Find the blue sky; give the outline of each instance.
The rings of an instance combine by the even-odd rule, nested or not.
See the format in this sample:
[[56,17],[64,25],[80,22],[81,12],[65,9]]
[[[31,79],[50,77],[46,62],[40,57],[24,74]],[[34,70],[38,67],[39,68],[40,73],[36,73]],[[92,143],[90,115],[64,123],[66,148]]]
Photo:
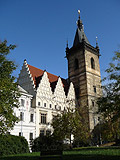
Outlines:
[[84,30],[87,37],[91,45],[95,46],[95,37],[97,36],[101,54],[100,61],[101,72],[102,78],[104,75],[104,71],[113,56],[115,51],[119,49],[120,41],[120,0],[57,0],[0,0],[0,40],[7,39],[9,44],[16,44],[17,48],[10,54],[9,58],[15,61],[18,66],[18,68],[14,73],[17,78],[25,58],[28,63],[38,68],[45,70],[45,69],[49,72],[67,79],[67,60],[63,57],[65,57],[66,42],[68,38],[69,47],[72,47],[73,42],[77,26],[76,27],[76,22],[78,19],[78,15],[77,10],[80,9],[81,11],[81,18],[84,25]]

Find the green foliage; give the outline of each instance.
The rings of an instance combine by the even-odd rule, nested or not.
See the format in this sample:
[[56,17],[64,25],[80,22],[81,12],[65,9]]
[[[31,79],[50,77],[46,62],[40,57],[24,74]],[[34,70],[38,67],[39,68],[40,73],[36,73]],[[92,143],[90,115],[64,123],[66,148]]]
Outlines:
[[[42,150],[58,149],[62,149],[62,142],[59,141],[55,139],[56,138],[52,135],[46,135],[48,136],[44,136],[40,137],[40,136],[34,140],[33,139],[32,146],[32,151],[34,152],[38,152]],[[58,148],[53,148],[56,147]]]
[[7,57],[10,52],[10,50],[12,50],[16,47],[15,45],[11,45],[7,46],[7,41],[3,41],[5,42],[0,43],[0,134],[2,134],[6,132],[11,128],[12,128],[17,120],[16,116],[13,115],[13,107],[18,107],[18,99],[19,95],[17,85],[14,81],[16,77],[12,76],[13,71],[16,69],[16,66],[14,62],[7,59]]
[[56,139],[60,140],[64,140],[68,139],[70,143],[70,144],[72,148],[72,144],[71,135],[74,135],[74,140],[78,142],[86,143],[90,137],[88,126],[86,122],[85,117],[83,111],[84,110],[79,109],[79,110],[77,109],[73,110],[68,108],[67,111],[62,112],[62,113],[57,115],[53,120],[52,124],[54,131],[54,137],[56,137]]
[[28,153],[29,151],[27,140],[23,137],[16,136],[10,135],[0,135],[0,156],[5,155],[15,154],[22,153]]
[[109,68],[105,70],[108,75],[108,76],[104,78],[104,81],[107,80],[107,84],[103,86],[103,93],[104,93],[103,97],[99,98],[98,101],[98,112],[102,115],[101,117],[103,118],[102,125],[102,133],[103,139],[114,140],[120,137],[120,52],[115,52],[115,55],[112,60],[114,60],[109,64]]

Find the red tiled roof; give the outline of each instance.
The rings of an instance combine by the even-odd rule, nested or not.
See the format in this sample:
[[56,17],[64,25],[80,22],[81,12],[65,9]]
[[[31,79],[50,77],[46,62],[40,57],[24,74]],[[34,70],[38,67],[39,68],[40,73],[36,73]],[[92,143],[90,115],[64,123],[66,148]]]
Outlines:
[[[28,67],[31,74],[32,75],[35,86],[37,88],[40,82],[40,81],[42,78],[44,71],[28,64]],[[59,77],[50,73],[47,72],[50,84],[50,85],[51,86],[53,93],[55,88]],[[66,96],[69,88],[69,85],[65,79],[61,78],[63,85]]]
[[35,86],[37,86],[36,81],[36,77],[42,76],[44,72],[43,70],[39,69],[28,64],[28,67],[31,74],[32,75]]

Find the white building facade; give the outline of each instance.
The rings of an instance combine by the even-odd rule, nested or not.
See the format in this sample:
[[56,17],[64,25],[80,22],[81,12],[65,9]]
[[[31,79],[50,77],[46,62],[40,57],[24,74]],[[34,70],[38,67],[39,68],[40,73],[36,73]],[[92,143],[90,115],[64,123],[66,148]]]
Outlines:
[[27,64],[26,60],[25,60],[21,71],[20,72],[18,79],[18,84],[22,87],[18,87],[20,88],[21,96],[19,100],[20,102],[20,106],[17,110],[17,107],[14,112],[15,112],[16,116],[20,118],[20,122],[19,122],[15,125],[14,130],[11,131],[11,134],[18,135],[22,135],[26,138],[30,145],[30,140],[35,138],[39,136],[40,135],[45,135],[48,133],[53,132],[53,129],[51,125],[52,119],[60,113],[68,108],[75,108],[75,95],[74,88],[72,83],[69,84],[66,80],[62,78],[49,73]]
[[28,142],[28,143],[30,147],[30,144],[31,140],[35,138],[36,136],[36,130],[35,132],[36,128],[35,121],[36,120],[35,115],[36,117],[35,112],[35,107],[34,109],[31,105],[31,101],[33,96],[27,93],[27,91],[25,91],[22,87],[18,86],[19,90],[21,95],[19,99],[19,104],[20,104],[19,108],[14,108],[14,113],[20,120],[19,122],[15,124],[14,128],[9,132],[13,135],[22,136],[24,136]]

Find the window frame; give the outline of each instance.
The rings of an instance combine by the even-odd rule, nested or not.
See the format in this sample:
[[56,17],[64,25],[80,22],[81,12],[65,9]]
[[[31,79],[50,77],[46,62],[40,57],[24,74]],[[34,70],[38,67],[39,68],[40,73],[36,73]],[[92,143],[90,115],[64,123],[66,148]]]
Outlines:
[[45,113],[41,113],[40,116],[40,120],[41,124],[47,124],[47,114]]
[[95,61],[93,57],[91,57],[91,68],[94,69],[95,69]]
[[20,121],[24,121],[24,112],[20,112]]
[[20,101],[21,106],[25,107],[25,99],[22,99],[21,97],[21,103]]
[[34,122],[34,114],[32,113],[30,113],[30,122]]

